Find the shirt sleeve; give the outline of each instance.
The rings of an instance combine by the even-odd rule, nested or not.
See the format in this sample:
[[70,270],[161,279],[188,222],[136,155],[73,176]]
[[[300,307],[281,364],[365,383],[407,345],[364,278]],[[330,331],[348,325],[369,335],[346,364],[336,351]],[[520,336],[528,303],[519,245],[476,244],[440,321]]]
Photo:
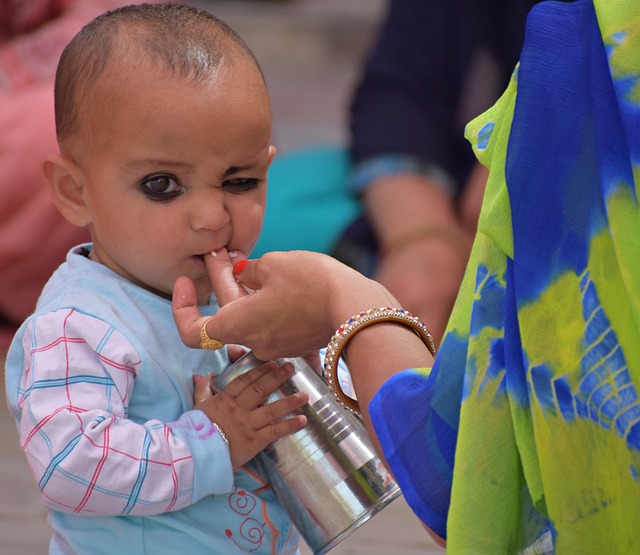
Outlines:
[[166,423],[156,420],[140,423],[128,419],[128,408],[140,366],[140,357],[129,341],[108,323],[71,309],[63,309],[31,319],[23,337],[24,362],[18,394],[18,407],[20,411],[20,441],[43,497],[44,505],[52,509],[84,514],[115,515],[150,515],[179,509],[196,501],[205,495],[229,491],[234,483],[228,449],[204,414],[198,410],[186,411],[176,422]]

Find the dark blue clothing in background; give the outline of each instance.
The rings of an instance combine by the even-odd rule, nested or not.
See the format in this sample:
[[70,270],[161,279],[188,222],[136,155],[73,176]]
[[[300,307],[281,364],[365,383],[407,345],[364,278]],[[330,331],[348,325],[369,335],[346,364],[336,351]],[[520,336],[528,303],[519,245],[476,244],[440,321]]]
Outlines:
[[[457,190],[462,186],[475,159],[462,133],[466,123],[494,103],[505,88],[519,57],[523,41],[526,15],[537,0],[390,0],[388,9],[356,90],[351,111],[352,160],[356,163],[381,154],[396,153],[413,155],[444,170],[452,179]],[[481,52],[492,59],[491,76],[486,72],[474,81],[471,75]]]

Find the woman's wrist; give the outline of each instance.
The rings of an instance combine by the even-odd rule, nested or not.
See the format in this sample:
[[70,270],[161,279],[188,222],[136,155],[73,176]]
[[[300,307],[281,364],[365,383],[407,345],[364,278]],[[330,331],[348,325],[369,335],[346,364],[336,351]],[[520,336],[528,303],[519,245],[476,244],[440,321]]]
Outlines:
[[399,303],[391,293],[381,284],[346,266],[341,264],[341,271],[334,271],[330,273],[331,285],[324,290],[332,292],[325,305],[327,312],[324,321],[330,326],[327,330],[327,342],[336,330],[350,317],[372,307],[389,306],[400,307]]
[[433,357],[428,347],[418,335],[410,327],[394,322],[381,322],[376,325],[372,325],[361,330],[350,339],[347,349],[342,354],[349,371],[354,389],[357,393],[358,408],[365,422],[368,420],[368,407],[371,400],[386,381],[399,372],[412,368],[424,368],[433,366]]
[[435,347],[433,339],[425,325],[415,316],[406,310],[395,307],[375,307],[360,312],[350,317],[336,330],[327,347],[324,363],[323,375],[330,389],[338,401],[346,408],[354,412],[359,412],[358,403],[344,394],[337,378],[337,365],[342,352],[346,349],[347,345],[356,335],[372,325],[387,323],[399,324],[413,331],[420,339],[428,349],[432,356],[435,356]]
[[395,242],[398,238],[426,224],[430,226],[441,228],[457,228],[458,224],[452,197],[436,183],[418,175],[405,175],[379,181],[370,188],[363,198],[366,210],[380,244],[385,245]]
[[379,256],[384,257],[388,257],[400,252],[409,246],[420,241],[437,241],[448,245],[453,249],[458,252],[461,258],[466,261],[469,255],[471,244],[470,238],[456,225],[448,225],[423,223],[407,229],[381,245]]

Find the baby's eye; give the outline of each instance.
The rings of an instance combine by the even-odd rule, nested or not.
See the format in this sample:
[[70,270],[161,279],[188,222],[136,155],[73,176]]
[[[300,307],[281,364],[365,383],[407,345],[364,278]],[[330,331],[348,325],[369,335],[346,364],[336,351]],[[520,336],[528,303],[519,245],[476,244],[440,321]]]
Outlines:
[[241,193],[249,191],[256,189],[259,185],[260,181],[254,178],[237,178],[224,181],[222,185],[224,189],[230,192],[235,193]]
[[146,178],[141,182],[141,186],[143,193],[153,200],[167,200],[172,198],[181,194],[182,188],[179,182],[173,176],[162,174],[157,175],[153,175]]

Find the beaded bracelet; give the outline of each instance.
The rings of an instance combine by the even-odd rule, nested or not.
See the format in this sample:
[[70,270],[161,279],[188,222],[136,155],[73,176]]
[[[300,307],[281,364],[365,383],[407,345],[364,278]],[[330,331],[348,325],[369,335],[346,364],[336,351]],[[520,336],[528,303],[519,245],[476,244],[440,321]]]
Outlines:
[[337,375],[337,366],[341,353],[350,339],[360,330],[373,324],[384,322],[392,322],[401,324],[410,328],[420,337],[434,357],[436,351],[433,339],[426,327],[418,318],[404,309],[388,307],[370,309],[352,317],[336,331],[327,347],[324,363],[323,376],[331,392],[341,405],[352,412],[359,413],[359,403],[345,394],[340,385]]

